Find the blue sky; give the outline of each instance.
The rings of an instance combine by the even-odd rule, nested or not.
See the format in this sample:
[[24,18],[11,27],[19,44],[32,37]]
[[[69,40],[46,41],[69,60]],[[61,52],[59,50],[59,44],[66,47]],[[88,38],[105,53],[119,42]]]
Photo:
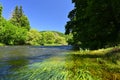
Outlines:
[[18,6],[22,5],[25,15],[29,18],[30,24],[32,29],[36,29],[40,31],[46,30],[50,30],[59,31],[64,33],[65,32],[65,28],[64,27],[66,23],[69,19],[67,18],[68,12],[72,10],[74,5],[72,4],[71,0],[0,0],[1,5],[2,3],[3,9],[3,16],[7,19],[9,19],[15,6],[18,5]]

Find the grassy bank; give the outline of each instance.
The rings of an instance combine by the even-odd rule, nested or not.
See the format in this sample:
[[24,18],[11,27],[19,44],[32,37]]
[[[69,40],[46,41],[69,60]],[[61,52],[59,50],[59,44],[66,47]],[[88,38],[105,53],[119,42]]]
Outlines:
[[[24,80],[59,80],[120,80],[120,48],[118,47],[113,47],[115,48],[111,48],[96,50],[92,51],[88,50],[82,50],[75,52],[68,52],[64,53],[64,56],[58,56],[50,58],[45,61],[37,63],[32,64],[28,66],[25,66],[17,70],[17,72],[10,78],[8,79],[15,80],[13,79]],[[13,77],[14,76],[16,77]]]

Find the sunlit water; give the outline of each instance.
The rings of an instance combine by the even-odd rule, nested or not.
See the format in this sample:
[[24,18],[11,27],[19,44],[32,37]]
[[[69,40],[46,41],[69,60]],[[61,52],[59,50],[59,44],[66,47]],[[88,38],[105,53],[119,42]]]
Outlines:
[[39,62],[41,62],[49,58],[56,56],[64,56],[64,53],[71,50],[71,46],[61,46],[51,47],[35,46],[3,46],[5,47],[0,47],[0,80],[5,78],[4,77],[4,76],[13,74],[15,71],[15,69],[21,68],[23,66]]

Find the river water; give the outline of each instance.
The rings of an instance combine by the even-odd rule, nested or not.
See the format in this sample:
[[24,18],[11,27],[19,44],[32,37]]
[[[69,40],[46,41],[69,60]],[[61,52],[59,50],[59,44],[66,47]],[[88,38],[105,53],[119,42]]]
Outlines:
[[41,62],[45,60],[54,56],[58,56],[63,55],[62,53],[66,52],[71,50],[71,46],[52,46],[54,47],[50,46],[52,47],[48,46],[44,47],[45,46],[3,46],[5,47],[0,47],[0,80],[3,80],[4,78],[4,76],[12,74],[14,70],[13,69],[19,68],[26,65],[32,64],[37,62]]

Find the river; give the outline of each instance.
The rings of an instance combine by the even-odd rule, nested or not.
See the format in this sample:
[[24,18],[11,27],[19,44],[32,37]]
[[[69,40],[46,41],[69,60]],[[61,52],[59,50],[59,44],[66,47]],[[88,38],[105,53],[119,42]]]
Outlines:
[[5,47],[0,47],[0,80],[5,80],[9,79],[4,77],[7,75],[9,75],[9,76],[16,71],[14,70],[20,68],[21,68],[21,67],[35,63],[44,61],[45,60],[52,57],[57,56],[62,56],[60,55],[64,56],[64,54],[63,53],[71,50],[71,46],[45,46],[47,47],[43,46],[3,46]]

